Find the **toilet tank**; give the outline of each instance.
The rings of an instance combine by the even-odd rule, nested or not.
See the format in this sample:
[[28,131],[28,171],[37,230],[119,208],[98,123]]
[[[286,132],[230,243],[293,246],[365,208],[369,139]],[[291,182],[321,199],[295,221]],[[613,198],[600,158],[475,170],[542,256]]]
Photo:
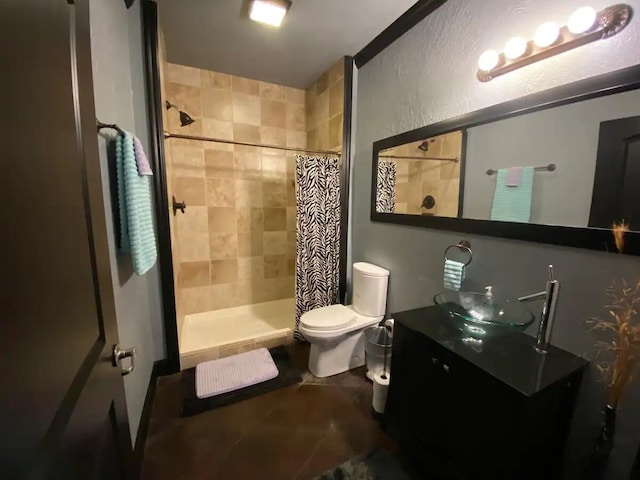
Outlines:
[[360,314],[366,316],[375,317],[384,315],[386,310],[387,289],[388,283],[389,271],[381,267],[368,263],[363,262],[353,263],[353,299],[352,304],[355,311]]

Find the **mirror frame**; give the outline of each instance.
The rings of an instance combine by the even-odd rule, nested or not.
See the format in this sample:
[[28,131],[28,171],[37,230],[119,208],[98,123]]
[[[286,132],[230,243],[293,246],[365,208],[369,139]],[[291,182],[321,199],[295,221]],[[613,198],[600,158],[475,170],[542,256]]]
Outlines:
[[[640,65],[634,66],[567,84],[529,95],[406,132],[374,142],[372,167],[370,217],[371,221],[474,234],[602,251],[616,252],[611,229],[507,222],[487,220],[388,213],[376,212],[376,197],[378,156],[381,151],[408,143],[448,133],[457,130],[462,130],[524,114],[534,112],[640,88]],[[640,255],[640,231],[632,231],[627,233],[624,254]],[[464,187],[464,179],[461,174],[461,192]]]

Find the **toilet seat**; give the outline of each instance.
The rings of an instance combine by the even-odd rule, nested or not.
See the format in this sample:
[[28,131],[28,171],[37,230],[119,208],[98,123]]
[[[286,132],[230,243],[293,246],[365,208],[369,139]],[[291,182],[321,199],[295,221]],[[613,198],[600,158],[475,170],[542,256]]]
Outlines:
[[356,315],[354,311],[341,304],[318,308],[305,313],[300,318],[301,325],[306,328],[317,331],[329,331],[338,330],[348,326],[355,322]]

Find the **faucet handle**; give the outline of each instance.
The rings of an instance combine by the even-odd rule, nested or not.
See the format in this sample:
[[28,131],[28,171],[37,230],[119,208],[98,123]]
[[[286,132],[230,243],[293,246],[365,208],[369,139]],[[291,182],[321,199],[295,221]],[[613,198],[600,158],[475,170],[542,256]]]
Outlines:
[[549,279],[550,281],[554,281],[555,279],[554,274],[554,270],[553,265],[549,265],[548,267],[549,275]]

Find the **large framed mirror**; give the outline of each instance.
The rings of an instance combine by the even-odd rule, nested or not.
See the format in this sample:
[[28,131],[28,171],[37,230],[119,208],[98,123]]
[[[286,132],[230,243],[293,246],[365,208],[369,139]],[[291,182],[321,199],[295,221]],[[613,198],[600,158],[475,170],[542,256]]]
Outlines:
[[614,222],[623,222],[630,227],[624,253],[640,255],[640,65],[566,85],[494,106],[378,141],[373,144],[371,220],[426,227],[614,252],[611,229]]

